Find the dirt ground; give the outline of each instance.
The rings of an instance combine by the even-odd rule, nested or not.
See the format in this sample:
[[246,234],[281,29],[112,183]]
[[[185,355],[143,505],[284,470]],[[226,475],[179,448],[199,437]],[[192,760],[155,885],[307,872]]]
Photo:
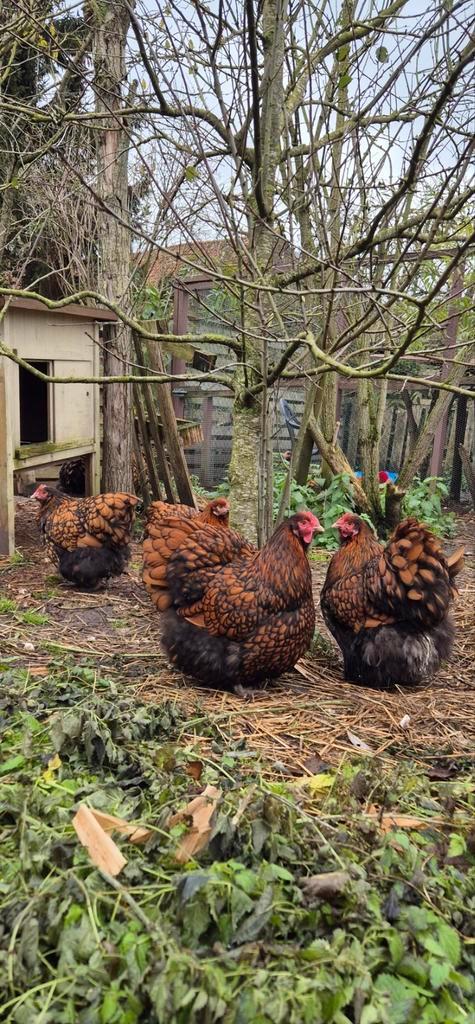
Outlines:
[[449,764],[456,758],[475,757],[475,515],[467,513],[458,516],[458,534],[448,548],[463,540],[466,546],[466,562],[456,608],[457,633],[453,658],[427,686],[384,693],[342,682],[340,656],[320,616],[318,597],[326,570],[327,556],[312,564],[319,636],[312,651],[299,664],[298,670],[287,674],[251,701],[197,687],[190,680],[171,670],[159,648],[158,619],[140,582],[140,545],[135,543],[128,573],[110,583],[102,593],[82,594],[61,581],[40,547],[35,518],[36,503],[26,499],[17,499],[16,554],[13,560],[0,560],[0,638],[0,665],[28,666],[33,675],[39,675],[60,659],[71,659],[95,668],[103,676],[112,676],[133,689],[138,698],[158,702],[171,699],[196,715],[193,736],[183,737],[200,741],[200,727],[209,715],[226,736],[246,739],[247,748],[264,755],[265,772],[291,774],[314,771],[317,763],[338,763],[356,749],[389,756],[407,756]]

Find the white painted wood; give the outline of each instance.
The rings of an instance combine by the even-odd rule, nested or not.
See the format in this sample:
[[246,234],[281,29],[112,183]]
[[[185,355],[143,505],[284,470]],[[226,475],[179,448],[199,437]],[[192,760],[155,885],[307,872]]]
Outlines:
[[[94,432],[94,386],[89,384],[54,384],[54,443],[92,436]],[[57,376],[92,375],[93,367],[91,361],[81,360],[68,360],[61,358],[54,361],[53,373]]]
[[[102,391],[100,386],[96,384],[93,387],[93,400],[94,416],[93,427],[95,446],[95,450],[91,457],[90,475],[91,477],[91,490],[94,495],[100,492],[101,476],[101,407]],[[100,326],[96,322],[94,330],[94,338],[96,343],[93,347],[93,375],[98,377],[101,373],[101,350],[98,344]]]
[[0,357],[0,555],[11,556],[14,552],[14,517],[12,432],[11,413],[7,378],[8,376],[7,361],[5,357]]

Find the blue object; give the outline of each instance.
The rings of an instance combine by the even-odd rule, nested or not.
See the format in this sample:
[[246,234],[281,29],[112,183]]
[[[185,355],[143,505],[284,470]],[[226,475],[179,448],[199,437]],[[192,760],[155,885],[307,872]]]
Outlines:
[[[396,482],[398,478],[398,473],[389,471],[384,471],[387,472],[389,478],[392,483]],[[363,472],[359,470],[358,470],[356,471],[355,472],[355,476],[360,480],[363,476]]]

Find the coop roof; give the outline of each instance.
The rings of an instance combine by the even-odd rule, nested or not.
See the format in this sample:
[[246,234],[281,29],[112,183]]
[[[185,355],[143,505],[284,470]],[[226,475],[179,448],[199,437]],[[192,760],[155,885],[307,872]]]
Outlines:
[[[57,315],[74,317],[90,321],[115,321],[119,319],[113,311],[100,306],[85,306],[73,303],[69,303],[63,306],[54,308],[50,308],[38,300],[31,298],[13,298],[9,301],[8,310],[11,313],[24,310],[33,311],[51,316]],[[4,297],[0,297],[0,308],[4,307],[6,301]]]

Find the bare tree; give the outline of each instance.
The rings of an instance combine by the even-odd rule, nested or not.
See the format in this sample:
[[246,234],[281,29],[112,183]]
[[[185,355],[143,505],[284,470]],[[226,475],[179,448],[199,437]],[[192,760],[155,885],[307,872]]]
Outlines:
[[[125,309],[130,308],[129,290],[131,254],[131,236],[129,228],[129,191],[128,166],[129,138],[121,118],[121,110],[124,105],[123,93],[126,76],[126,42],[130,21],[127,6],[120,4],[92,6],[93,47],[95,111],[101,116],[97,133],[97,193],[99,201],[98,220],[98,288],[105,296]],[[128,383],[117,383],[105,389],[103,417],[104,421],[103,442],[102,485],[104,490],[132,490],[132,386]],[[104,327],[104,373],[111,376],[126,372],[131,359],[132,345],[131,331],[125,323],[110,323]]]
[[[75,298],[102,301],[120,316],[123,325],[109,348],[104,369],[107,396],[120,396],[120,418],[127,424],[131,367],[129,327],[165,345],[176,339],[145,329],[130,290],[134,264],[176,242],[194,241],[193,250],[177,255],[184,273],[207,273],[230,300],[216,327],[193,338],[230,353],[214,373],[159,374],[156,379],[217,381],[233,395],[233,448],[230,470],[232,504],[237,524],[249,537],[266,536],[272,494],[268,413],[276,390],[295,381],[305,382],[307,401],[293,472],[303,479],[314,439],[330,472],[349,468],[336,436],[336,375],[357,381],[361,438],[364,449],[364,491],[354,480],[358,503],[379,514],[378,446],[388,381],[417,382],[446,394],[471,394],[464,381],[471,318],[466,314],[448,371],[441,375],[454,274],[463,263],[468,269],[474,249],[471,110],[470,87],[475,49],[468,27],[469,0],[442,5],[436,0],[415,17],[408,0],[377,4],[344,0],[330,9],[324,0],[303,5],[292,0],[264,0],[261,5],[224,0],[216,10],[198,0],[189,5],[136,2],[135,7],[121,0],[112,9],[88,15],[87,28],[94,34],[94,60],[84,63],[85,40],[61,64],[48,42],[48,55],[58,81],[47,80],[46,95],[20,100],[7,93],[0,99],[2,124],[15,117],[23,143],[21,176],[26,182],[41,153],[63,160],[89,199],[99,224],[100,280],[75,293]],[[64,154],[64,138],[82,130],[97,137],[98,164],[92,176]],[[147,201],[132,223],[125,190],[127,154],[146,182]],[[24,15],[21,29],[40,53],[36,19]],[[15,17],[2,46],[8,65],[19,30]],[[67,78],[84,83],[74,105],[64,97]],[[227,251],[211,255],[199,239],[219,238]],[[111,429],[106,467],[112,464],[117,437]],[[5,296],[21,293],[16,281],[0,289]],[[119,458],[122,486],[127,455],[123,446]],[[25,130],[32,121],[42,129],[38,139]],[[465,302],[470,276],[467,272],[460,299]],[[117,422],[115,398],[105,402]]]

